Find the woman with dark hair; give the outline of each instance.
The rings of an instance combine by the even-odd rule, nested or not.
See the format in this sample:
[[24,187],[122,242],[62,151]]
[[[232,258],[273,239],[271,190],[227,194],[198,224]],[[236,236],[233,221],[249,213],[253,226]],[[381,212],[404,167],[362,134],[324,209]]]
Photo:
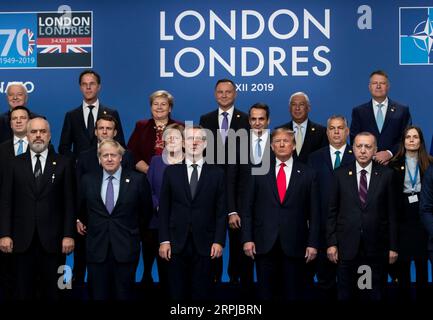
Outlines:
[[399,199],[397,216],[399,227],[399,257],[395,267],[395,273],[398,283],[400,298],[405,299],[410,298],[411,272],[411,262],[414,261],[416,270],[416,284],[417,298],[419,299],[428,284],[428,254],[427,249],[428,239],[428,235],[420,219],[419,210],[419,195],[421,190],[422,180],[424,174],[430,164],[433,163],[433,157],[429,156],[426,150],[423,134],[420,128],[415,126],[409,126],[404,131],[397,154],[392,158],[389,165],[395,170],[396,191]]
[[[134,130],[130,138],[127,146],[134,157],[135,165],[136,170],[145,174],[148,172],[150,162],[153,156],[162,154],[164,148],[163,133],[166,126],[171,124],[180,122],[173,120],[170,116],[174,103],[174,97],[167,91],[163,90],[159,90],[152,93],[149,98],[151,115],[150,119],[141,120],[137,122]],[[152,252],[154,242],[158,240],[154,238],[153,230],[147,229],[142,232],[143,275],[142,284],[147,285],[153,285],[152,270],[153,263],[155,258]]]

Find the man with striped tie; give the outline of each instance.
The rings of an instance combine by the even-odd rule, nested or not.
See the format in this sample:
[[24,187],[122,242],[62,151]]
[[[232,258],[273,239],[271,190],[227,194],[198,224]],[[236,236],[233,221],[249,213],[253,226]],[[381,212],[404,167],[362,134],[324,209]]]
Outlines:
[[376,301],[382,299],[382,293],[386,278],[385,271],[388,263],[393,264],[397,258],[397,227],[394,189],[392,185],[393,171],[385,166],[372,161],[373,157],[377,150],[376,140],[373,134],[366,132],[361,132],[355,137],[353,149],[356,160],[349,165],[335,169],[334,180],[331,189],[326,235],[328,248],[327,255],[330,261],[337,264],[337,291],[339,300],[351,300],[360,295]]

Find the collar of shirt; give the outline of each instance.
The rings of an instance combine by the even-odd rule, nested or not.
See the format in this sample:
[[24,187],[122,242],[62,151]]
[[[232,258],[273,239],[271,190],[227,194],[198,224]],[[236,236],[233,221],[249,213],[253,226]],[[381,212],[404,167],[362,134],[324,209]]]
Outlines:
[[297,127],[300,126],[301,126],[301,130],[303,129],[304,133],[306,129],[308,124],[308,117],[305,121],[299,124],[294,121],[292,121],[293,130],[295,133],[295,135],[297,131]]
[[269,129],[266,129],[262,130],[262,135],[260,137],[251,129],[252,134],[251,135],[251,140],[255,146],[256,143],[259,138],[262,139],[261,143],[263,143],[267,141],[269,136]]
[[93,111],[94,110],[98,110],[99,108],[99,99],[97,99],[93,104],[89,104],[84,101],[82,102],[82,106],[83,110],[89,110],[88,107],[89,105],[93,105],[94,107]]
[[386,97],[386,98],[383,102],[379,103],[379,102],[373,99],[372,100],[373,106],[377,108],[379,104],[382,104],[384,108],[387,108],[388,107],[388,103],[389,103],[388,97]]
[[219,117],[218,118],[218,122],[219,128],[221,128],[224,117],[222,114],[224,113],[222,112],[227,112],[228,114],[228,128],[230,129],[231,124],[231,120],[233,117],[234,109],[234,105],[229,108],[229,109],[225,111],[219,107],[218,110]]
[[344,154],[347,144],[344,145],[339,149],[334,148],[332,145],[329,145],[330,149],[331,155],[335,155],[336,150],[337,151],[340,151],[340,156],[342,157]]
[[[287,168],[291,168],[293,165],[293,157],[291,157],[286,161],[284,162]],[[279,169],[282,162],[282,161],[277,158],[276,159],[276,168],[278,168]]]
[[370,175],[372,171],[372,161],[364,168],[360,166],[358,162],[356,160],[356,170],[357,174],[360,174],[361,170],[366,170],[368,175]]
[[19,140],[21,140],[25,143],[23,144],[28,144],[28,141],[27,136],[26,136],[22,138],[20,138],[14,135],[13,138],[13,144],[15,145],[19,143]]
[[109,176],[113,176],[116,180],[120,181],[121,177],[122,167],[120,166],[117,171],[113,174],[110,174],[104,170],[103,171],[103,181],[107,180]]
[[[40,153],[41,157],[39,158],[42,158],[41,161],[44,160],[46,160],[48,155],[48,148],[46,149],[42,152]],[[32,159],[36,157],[35,156],[37,153],[30,149],[30,154]]]
[[[204,159],[202,157],[201,159],[195,162],[195,164],[197,164],[200,169],[202,167],[204,163]],[[187,168],[192,167],[190,166],[194,163],[189,159],[185,159],[185,162],[187,166]]]

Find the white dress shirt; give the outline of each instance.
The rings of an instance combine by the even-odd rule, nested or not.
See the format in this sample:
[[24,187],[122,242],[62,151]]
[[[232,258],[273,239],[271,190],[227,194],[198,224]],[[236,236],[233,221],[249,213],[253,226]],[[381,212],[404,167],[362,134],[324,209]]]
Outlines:
[[[254,164],[257,164],[261,162],[265,151],[266,144],[268,140],[269,136],[269,129],[264,129],[263,131],[262,129],[262,134],[260,137],[255,134],[253,130],[252,129],[251,140],[251,150],[253,154],[254,160]],[[256,149],[257,143],[259,139],[261,139],[260,144],[259,142],[261,149],[261,155],[259,158],[256,153]]]
[[16,157],[18,151],[19,145],[19,140],[22,140],[23,142],[23,152],[24,154],[27,150],[28,144],[28,140],[26,136],[22,138],[20,138],[14,135],[13,138],[14,153]]
[[383,119],[385,120],[385,117],[387,112],[388,104],[389,102],[387,97],[382,103],[377,102],[376,100],[372,99],[373,109],[375,118],[377,121],[377,113],[379,109],[378,106],[380,104],[382,104],[382,106],[381,110],[383,115]]
[[113,186],[114,196],[114,206],[115,206],[119,195],[120,185],[120,181],[121,177],[122,167],[120,166],[118,170],[113,174],[111,175],[103,169],[103,177],[101,189],[101,197],[105,205],[106,199],[106,195],[107,187],[110,175],[111,176],[113,176],[112,182]]
[[[290,180],[292,170],[293,166],[293,157],[292,157],[283,163],[285,163],[285,165],[284,170],[286,178],[286,190],[287,190]],[[278,177],[278,173],[280,169],[280,164],[281,166],[282,161],[277,158],[276,159],[275,173],[276,177]]]
[[339,149],[334,148],[332,145],[329,145],[330,149],[330,153],[332,165],[334,167],[336,156],[335,152],[338,151],[340,151],[340,159],[342,163],[344,153],[346,148],[347,144],[345,144]]
[[224,118],[223,113],[223,112],[227,112],[229,114],[227,115],[228,121],[228,129],[230,129],[231,121],[233,116],[234,110],[234,106],[232,106],[227,110],[225,111],[219,107],[218,110],[218,122],[220,130],[222,127],[222,123]]
[[367,181],[367,188],[368,190],[370,181],[371,177],[372,167],[372,162],[364,168],[363,168],[359,165],[357,161],[356,162],[356,167],[357,179],[358,189],[359,191],[361,172],[362,170],[366,170],[367,171],[366,175]]
[[[88,104],[84,101],[83,100],[82,104],[84,120],[86,128],[88,127],[88,125],[87,123],[90,110],[88,107],[90,104]],[[94,125],[96,123],[99,107],[99,99],[98,99],[94,102],[96,103],[91,104],[95,107],[92,110],[93,117],[94,121]]]
[[[42,173],[43,175],[48,153],[48,148],[39,154],[42,155],[39,157],[41,165]],[[32,172],[34,172],[35,167],[37,159],[36,154],[34,151],[30,150],[30,154],[32,163]]]
[[[187,167],[188,179],[188,183],[190,183],[192,173],[194,168],[192,166],[193,162],[189,159],[186,158],[185,161]],[[202,157],[201,159],[195,162],[195,164],[197,164],[198,179],[199,181],[200,177],[202,169],[204,163],[204,159]]]

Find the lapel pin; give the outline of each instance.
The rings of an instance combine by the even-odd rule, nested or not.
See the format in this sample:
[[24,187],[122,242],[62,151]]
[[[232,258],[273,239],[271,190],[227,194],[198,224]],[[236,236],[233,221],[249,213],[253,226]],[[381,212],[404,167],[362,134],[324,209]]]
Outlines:
[[55,173],[53,173],[51,178],[51,182],[54,183],[55,179]]
[[238,118],[240,118],[240,115],[238,114],[235,116]]
[[52,163],[55,167],[56,163],[54,160]]
[[403,166],[401,166],[401,170],[404,170],[406,168]]
[[313,127],[312,126],[311,131],[315,131],[315,128]]
[[348,173],[349,176],[353,175],[353,173],[354,172],[350,171]]
[[128,183],[130,182],[130,179],[125,179],[125,182]]
[[348,153],[352,153],[352,150],[348,150]]
[[107,114],[108,113],[104,110],[103,112],[105,116]]
[[299,170],[297,170],[297,173],[301,173],[301,171]]
[[393,107],[390,108],[391,112],[395,112],[396,108],[395,110],[395,107],[391,106]]
[[377,177],[378,173],[376,170],[374,173]]

